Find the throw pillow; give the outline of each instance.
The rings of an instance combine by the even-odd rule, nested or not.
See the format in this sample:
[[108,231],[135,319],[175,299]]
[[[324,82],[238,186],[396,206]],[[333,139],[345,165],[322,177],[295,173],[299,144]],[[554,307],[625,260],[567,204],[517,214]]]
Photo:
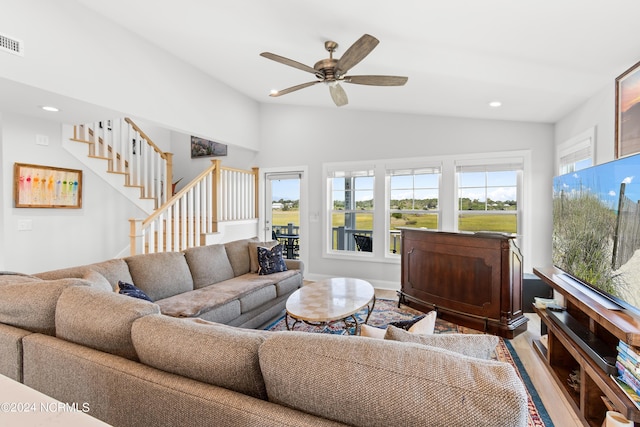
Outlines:
[[258,271],[259,275],[266,275],[278,272],[287,271],[287,268],[282,255],[282,244],[277,244],[271,248],[267,248],[259,246],[258,245],[257,250],[259,269]]
[[135,285],[121,281],[118,281],[118,293],[124,295],[148,301],[153,302],[151,298],[145,293],[140,289],[135,286]]
[[257,254],[258,253],[257,248],[260,247],[271,248],[280,243],[276,240],[266,242],[250,241],[249,245],[250,265],[251,273],[258,273],[259,269]]
[[416,334],[433,334],[435,329],[435,324],[437,316],[437,313],[434,309],[425,315],[418,321],[408,328],[408,332]]
[[[425,315],[417,316],[412,319],[394,322],[390,322],[389,325],[409,332],[415,334],[433,334],[434,332],[436,318],[438,313],[434,310]],[[360,336],[381,339],[385,338],[386,328],[384,329],[365,324],[360,325]]]
[[468,356],[483,359],[492,359],[499,341],[497,336],[481,334],[434,334],[430,335],[420,334],[415,334],[392,326],[388,326],[384,339],[422,344],[428,347],[436,347],[441,348]]
[[379,339],[383,339],[386,333],[386,328],[384,329],[364,324],[363,323],[360,327],[360,336],[374,338]]
[[404,330],[407,330],[426,316],[424,315],[419,315],[421,316],[417,316],[412,319],[399,321],[391,322],[388,324]]

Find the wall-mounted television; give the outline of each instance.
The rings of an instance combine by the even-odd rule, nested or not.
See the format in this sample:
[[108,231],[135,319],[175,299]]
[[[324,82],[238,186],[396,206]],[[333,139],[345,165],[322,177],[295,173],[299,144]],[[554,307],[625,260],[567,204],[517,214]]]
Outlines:
[[621,307],[640,313],[640,154],[619,159],[556,177],[553,181],[553,221],[552,254],[554,265],[568,275]]

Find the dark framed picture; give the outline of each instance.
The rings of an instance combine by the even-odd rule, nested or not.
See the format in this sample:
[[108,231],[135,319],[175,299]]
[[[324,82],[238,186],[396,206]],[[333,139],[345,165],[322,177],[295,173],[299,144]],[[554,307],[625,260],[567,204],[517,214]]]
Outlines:
[[14,163],[14,199],[16,208],[73,208],[78,209],[82,207],[82,170],[70,169],[28,164]]
[[640,152],[640,61],[618,77],[615,82],[616,93],[615,142],[615,158],[623,157]]
[[207,157],[218,156],[227,156],[227,145],[197,137],[191,135],[191,158]]

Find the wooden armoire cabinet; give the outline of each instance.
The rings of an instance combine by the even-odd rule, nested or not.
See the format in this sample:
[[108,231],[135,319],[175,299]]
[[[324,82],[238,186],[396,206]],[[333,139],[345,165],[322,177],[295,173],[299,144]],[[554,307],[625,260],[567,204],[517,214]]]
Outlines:
[[401,230],[402,251],[401,256],[401,282],[400,301],[423,311],[437,309],[438,317],[458,324],[506,338],[511,338],[526,330],[528,319],[523,315],[522,300],[522,256],[512,236],[498,233],[454,233],[405,228]]

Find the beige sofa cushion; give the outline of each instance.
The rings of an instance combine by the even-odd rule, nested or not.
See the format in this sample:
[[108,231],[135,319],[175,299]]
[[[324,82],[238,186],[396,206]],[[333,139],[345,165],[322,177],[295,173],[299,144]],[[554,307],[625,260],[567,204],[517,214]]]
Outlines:
[[137,360],[137,356],[131,340],[131,325],[136,319],[151,314],[159,314],[159,308],[156,304],[123,295],[102,291],[88,287],[71,287],[63,291],[58,300],[55,316],[56,336],[63,339],[95,349],[124,357],[133,360]]
[[19,382],[23,382],[23,354],[22,339],[26,336],[32,334],[29,331],[2,324],[0,324],[0,374]]
[[75,278],[54,280],[42,280],[32,276],[2,274],[0,278],[0,322],[9,325],[35,332],[51,335],[55,335],[55,311],[58,298],[66,287],[77,286],[89,287],[90,283],[85,280]]
[[234,272],[227,256],[225,246],[220,244],[189,248],[184,251],[185,257],[191,272],[193,279],[194,288],[196,289],[230,279],[234,278]]
[[142,317],[135,321],[132,328],[132,340],[140,361],[152,367],[214,385],[222,387],[261,399],[266,399],[266,391],[259,364],[258,355],[259,346],[263,343],[268,332],[236,328],[212,323],[199,319],[178,319],[160,315]]
[[496,361],[475,359],[441,349],[406,343],[324,334],[313,334],[286,331],[273,333],[259,349],[260,364],[270,401],[351,425],[360,426],[450,426],[525,427],[527,423],[527,392],[514,369],[508,364]]
[[112,292],[113,290],[112,286],[104,276],[98,272],[94,270],[88,270],[81,278],[90,282],[90,286],[94,288],[109,292]]
[[256,237],[249,239],[244,239],[231,242],[224,244],[227,254],[229,260],[233,269],[234,275],[236,277],[250,272],[251,268],[251,265],[249,253],[249,241],[258,241]]
[[495,349],[499,342],[499,338],[497,336],[481,334],[437,334],[429,335],[412,333],[396,327],[389,325],[383,339],[398,341],[416,343],[433,347],[441,348],[472,357],[484,359],[492,359],[495,355]]
[[180,252],[166,252],[164,253],[142,254],[125,258],[129,268],[134,285],[139,288],[154,301],[172,296],[189,291],[194,289],[193,281],[189,267],[186,261],[184,253]]
[[52,280],[64,278],[82,278],[89,272],[94,271],[104,276],[111,286],[112,290],[116,288],[118,281],[132,282],[128,266],[124,259],[111,259],[102,262],[86,265],[67,268],[49,271],[36,274],[36,276],[46,280]]

